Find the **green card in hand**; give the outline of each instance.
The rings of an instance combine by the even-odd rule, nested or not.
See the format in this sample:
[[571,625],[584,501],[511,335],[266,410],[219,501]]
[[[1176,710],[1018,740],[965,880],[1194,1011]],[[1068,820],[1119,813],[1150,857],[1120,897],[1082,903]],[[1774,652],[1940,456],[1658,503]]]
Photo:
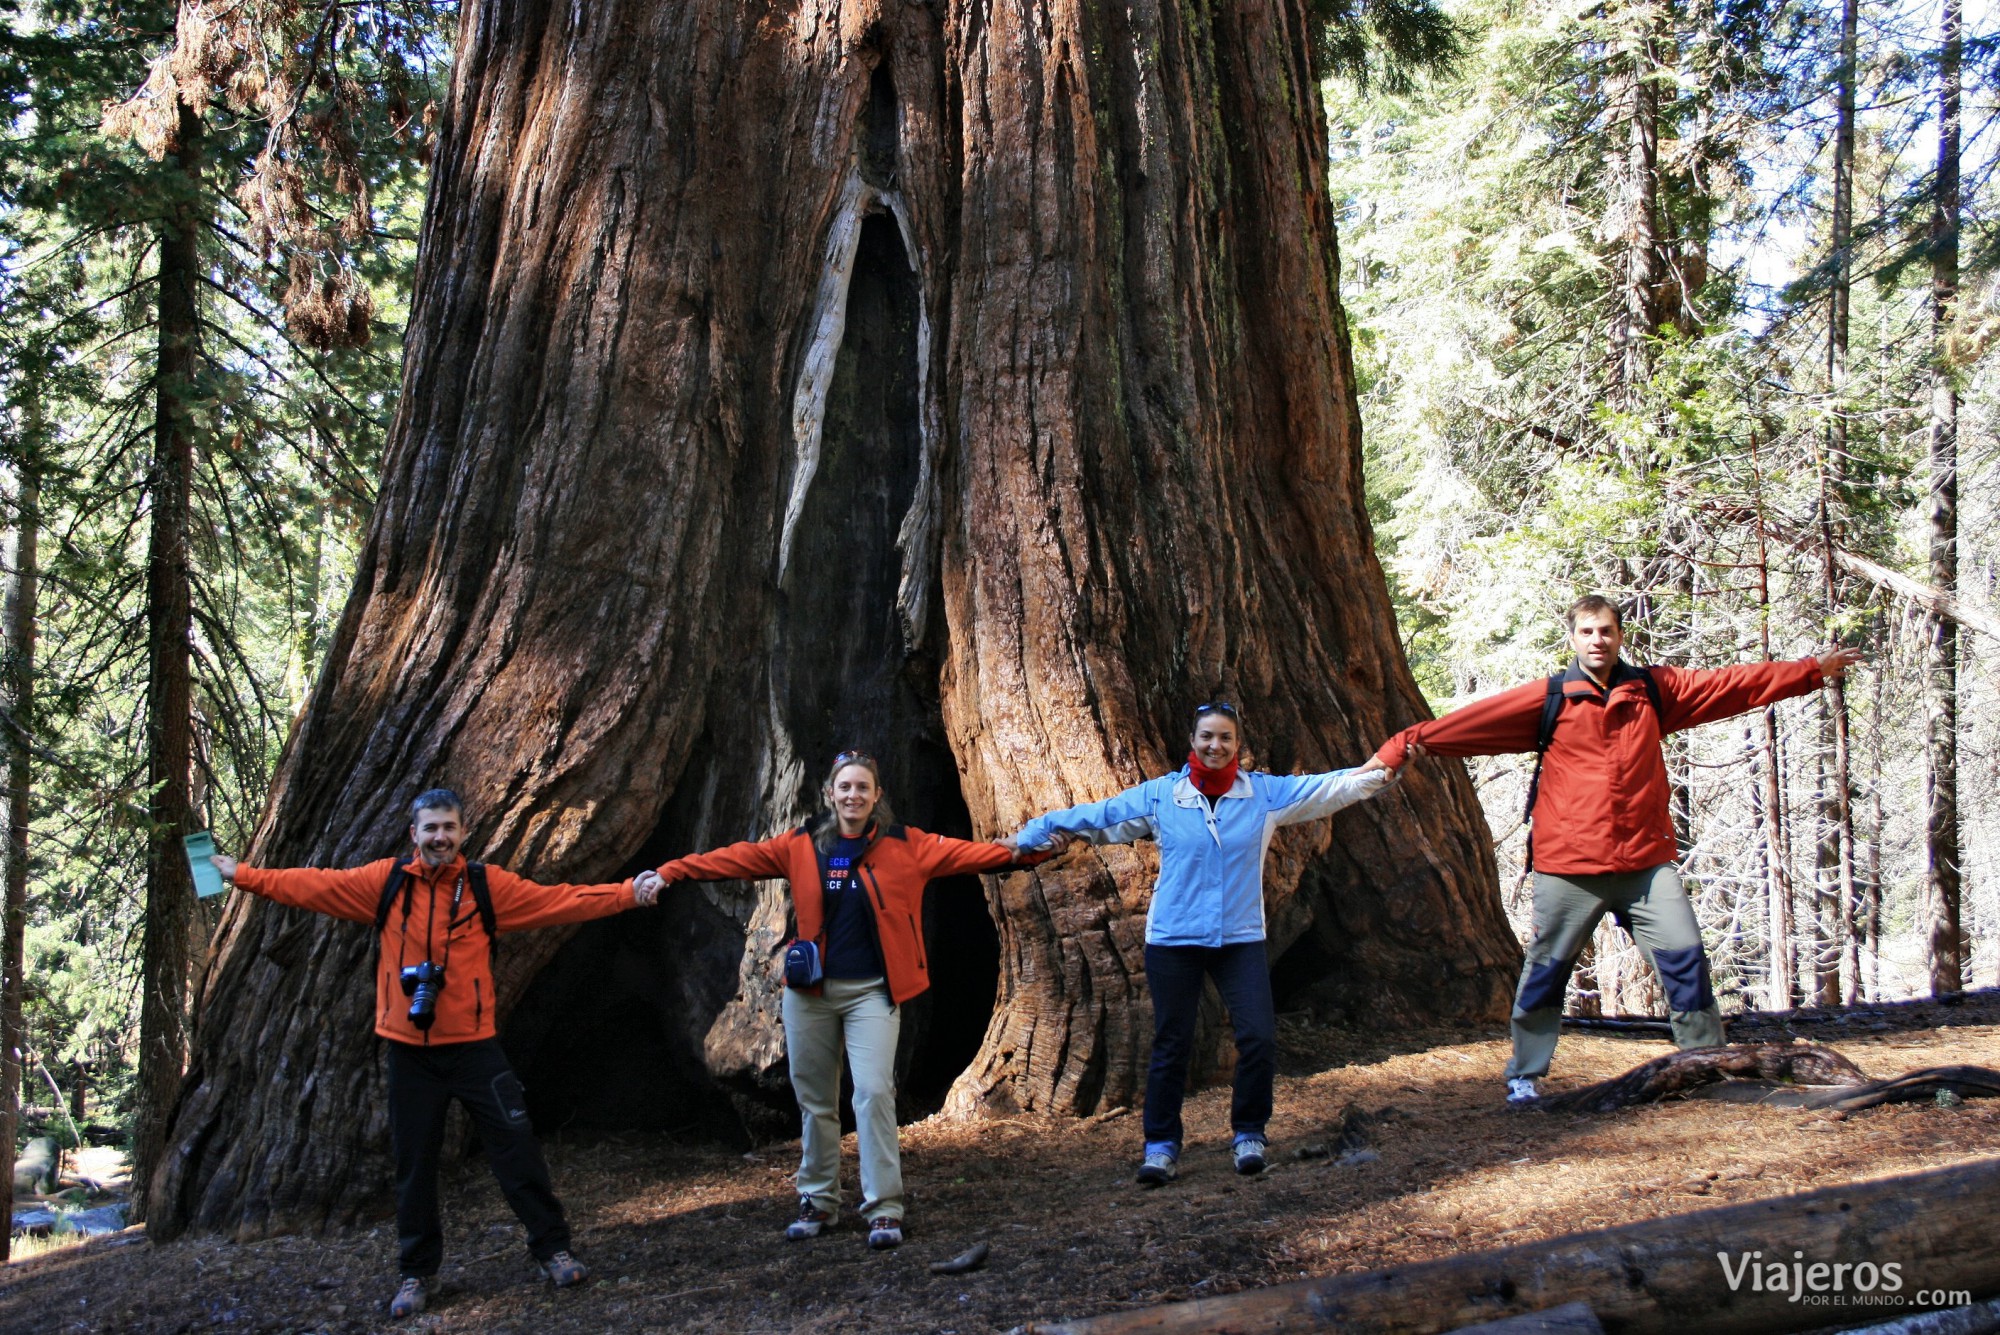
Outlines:
[[185,836],[183,840],[198,897],[205,898],[221,894],[227,889],[220,872],[210,860],[217,852],[211,832],[201,831]]

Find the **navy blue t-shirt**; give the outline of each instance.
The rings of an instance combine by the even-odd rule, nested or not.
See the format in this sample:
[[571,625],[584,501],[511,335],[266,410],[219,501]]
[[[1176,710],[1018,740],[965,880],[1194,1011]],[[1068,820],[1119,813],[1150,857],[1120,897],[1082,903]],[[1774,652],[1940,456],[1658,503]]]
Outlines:
[[860,838],[838,838],[826,858],[827,873],[824,888],[825,958],[823,967],[826,978],[866,979],[884,976],[884,968],[875,937],[873,920],[858,865],[867,842]]

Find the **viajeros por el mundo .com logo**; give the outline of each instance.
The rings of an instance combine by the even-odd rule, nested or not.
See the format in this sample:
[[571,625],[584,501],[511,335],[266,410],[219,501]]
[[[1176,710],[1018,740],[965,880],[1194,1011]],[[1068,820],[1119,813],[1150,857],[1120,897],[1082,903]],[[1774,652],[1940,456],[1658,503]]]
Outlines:
[[1831,1306],[1908,1306],[1922,1308],[1961,1306],[1971,1303],[1970,1292],[1923,1289],[1908,1291],[1900,1262],[1808,1262],[1803,1251],[1794,1251],[1789,1258],[1757,1251],[1731,1253],[1718,1251],[1716,1256],[1731,1292],[1784,1293],[1788,1301]]

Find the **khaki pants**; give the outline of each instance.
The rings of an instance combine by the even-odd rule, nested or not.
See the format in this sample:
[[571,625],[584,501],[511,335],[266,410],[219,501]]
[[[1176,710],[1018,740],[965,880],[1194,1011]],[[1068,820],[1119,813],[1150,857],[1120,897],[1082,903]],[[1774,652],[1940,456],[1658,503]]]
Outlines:
[[1534,873],[1533,939],[1527,951],[1512,1018],[1513,1055],[1505,1071],[1508,1078],[1546,1075],[1559,1035],[1566,985],[1577,957],[1606,912],[1614,912],[1659,974],[1668,1000],[1673,1038],[1681,1049],[1719,1045],[1725,1041],[1720,1013],[1712,991],[1708,962],[1694,913],[1674,866],[1666,864],[1634,872],[1565,876]]
[[802,1113],[802,1156],[796,1182],[798,1193],[829,1214],[838,1215],[841,1135],[839,1109],[843,1046],[852,1076],[864,1219],[903,1218],[904,1206],[897,1131],[894,1065],[902,1012],[890,1003],[883,978],[826,980],[819,997],[786,987],[781,1004],[792,1086]]

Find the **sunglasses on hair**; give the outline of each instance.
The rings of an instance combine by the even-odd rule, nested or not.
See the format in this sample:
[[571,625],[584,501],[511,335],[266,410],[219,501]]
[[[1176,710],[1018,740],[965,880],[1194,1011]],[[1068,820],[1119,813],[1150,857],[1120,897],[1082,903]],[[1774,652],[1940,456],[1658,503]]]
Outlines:
[[1197,718],[1210,714],[1220,713],[1234,718],[1239,717],[1238,710],[1234,705],[1224,701],[1216,701],[1201,704],[1196,707],[1195,714]]
[[840,753],[834,758],[834,766],[841,766],[852,763],[861,763],[875,766],[878,762],[872,755],[864,751],[858,750],[848,750]]

